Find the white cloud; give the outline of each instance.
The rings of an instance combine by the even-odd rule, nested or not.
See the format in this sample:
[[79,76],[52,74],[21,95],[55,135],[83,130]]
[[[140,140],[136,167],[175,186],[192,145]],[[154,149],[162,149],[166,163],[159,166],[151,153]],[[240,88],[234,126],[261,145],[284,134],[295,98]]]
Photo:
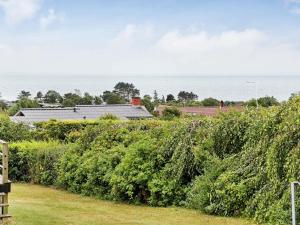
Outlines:
[[214,51],[220,49],[226,50],[227,49],[231,50],[235,48],[252,47],[264,41],[266,38],[264,34],[254,29],[248,29],[240,32],[236,31],[227,31],[220,34],[211,36],[205,32],[201,32],[189,34],[182,34],[178,31],[170,32],[164,35],[158,42],[158,46],[164,50],[171,52],[187,53],[194,52]]
[[52,25],[56,23],[62,23],[64,19],[65,18],[61,15],[56,13],[54,9],[49,9],[48,11],[48,15],[46,16],[41,17],[40,20],[40,27],[43,29],[45,29]]
[[[147,29],[142,25],[128,25],[117,34],[118,45],[111,44],[112,41],[105,39],[91,38],[92,33],[73,33],[72,38],[61,33],[42,34],[34,39],[30,36],[31,40],[20,39],[19,46],[12,48],[8,51],[0,51],[0,73],[10,72],[29,73],[39,73],[43,72],[64,74],[113,74],[168,75],[183,75],[187,74],[204,75],[271,75],[300,74],[300,50],[298,40],[282,41],[277,37],[256,29],[234,30],[213,34],[201,30],[190,33],[177,30],[160,34],[156,33],[150,38],[145,34]],[[60,38],[58,42],[53,42],[52,36]]]
[[40,0],[0,0],[0,8],[4,11],[6,19],[7,22],[11,24],[17,24],[29,19],[35,16],[35,15],[40,8]]

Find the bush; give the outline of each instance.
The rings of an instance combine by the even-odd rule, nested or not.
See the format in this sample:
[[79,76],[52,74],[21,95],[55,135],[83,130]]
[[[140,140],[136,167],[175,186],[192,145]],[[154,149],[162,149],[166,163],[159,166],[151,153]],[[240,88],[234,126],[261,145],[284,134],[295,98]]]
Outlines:
[[8,142],[22,140],[27,140],[31,138],[32,134],[32,132],[30,132],[29,127],[23,124],[19,123],[15,123],[10,120],[10,118],[4,115],[0,115],[0,139],[1,139]]
[[169,120],[177,117],[177,118],[181,116],[181,112],[179,111],[180,110],[174,107],[167,107],[163,110],[162,114],[164,119],[165,119]]
[[19,181],[51,185],[55,183],[57,175],[57,171],[56,166],[58,160],[61,154],[69,148],[69,146],[61,144],[57,142],[34,142],[25,141],[21,142],[17,142],[9,145],[9,166],[10,164],[9,177],[14,181]]

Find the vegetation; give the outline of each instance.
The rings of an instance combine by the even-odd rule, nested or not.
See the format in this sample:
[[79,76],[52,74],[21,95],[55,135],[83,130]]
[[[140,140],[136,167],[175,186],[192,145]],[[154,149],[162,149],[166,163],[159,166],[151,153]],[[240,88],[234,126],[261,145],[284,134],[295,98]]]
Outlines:
[[[260,109],[251,108],[243,112],[231,112],[211,118],[182,118],[174,120],[148,120],[124,122],[110,118],[93,121],[52,121],[36,124],[36,129],[31,131],[24,125],[14,124],[6,117],[0,118],[0,130],[1,138],[13,141],[10,148],[10,166],[11,164],[10,177],[14,180],[54,186],[76,193],[106,199],[155,206],[181,206],[193,208],[206,213],[225,216],[240,216],[253,218],[260,223],[286,225],[290,223],[290,200],[289,183],[294,180],[298,180],[300,176],[299,172],[300,104],[300,97],[296,96],[280,106]],[[171,108],[164,113],[166,118],[178,115],[176,110]]]
[[174,207],[170,208],[156,208],[140,206],[131,206],[124,204],[118,204],[107,201],[103,201],[72,194],[57,190],[35,185],[23,184],[13,184],[13,191],[10,196],[10,211],[13,216],[11,225],[56,225],[54,224],[65,225],[73,224],[80,225],[106,225],[111,224],[146,225],[187,225],[185,224],[194,225],[202,224],[209,225],[253,225],[252,223],[241,219],[234,219],[210,216],[198,213],[194,211]]

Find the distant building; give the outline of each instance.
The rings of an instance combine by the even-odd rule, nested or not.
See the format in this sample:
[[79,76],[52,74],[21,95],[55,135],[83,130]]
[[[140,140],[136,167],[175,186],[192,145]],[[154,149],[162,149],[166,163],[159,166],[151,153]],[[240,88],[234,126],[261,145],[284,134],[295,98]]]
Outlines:
[[37,122],[47,121],[51,119],[62,120],[77,120],[92,119],[96,119],[107,114],[111,114],[123,120],[140,119],[152,118],[154,116],[147,111],[145,107],[140,105],[122,104],[117,104],[113,105],[79,105],[75,107],[57,108],[26,108],[19,111],[13,116],[11,118],[12,121],[25,123],[30,124]]
[[[181,111],[182,114],[194,116],[200,115],[207,116],[214,116],[218,114],[220,112],[227,112],[231,110],[242,111],[243,111],[243,107],[241,106],[222,106],[224,107],[216,106],[193,106],[189,107],[177,107],[179,111]],[[170,107],[172,106],[160,105],[154,110],[160,115],[162,115],[163,110],[168,107]]]

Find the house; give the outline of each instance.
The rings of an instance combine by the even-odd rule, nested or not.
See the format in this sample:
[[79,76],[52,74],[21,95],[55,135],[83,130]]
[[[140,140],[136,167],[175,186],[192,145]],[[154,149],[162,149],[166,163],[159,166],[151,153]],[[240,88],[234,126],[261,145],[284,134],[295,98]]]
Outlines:
[[[242,111],[243,111],[243,107],[241,106],[222,106],[224,107],[216,106],[193,106],[189,107],[177,107],[180,112],[185,115],[195,116],[199,115],[208,116],[214,116],[218,114],[220,112],[227,112],[231,110]],[[172,106],[160,105],[156,108],[156,110],[160,116],[161,115],[162,115],[163,110],[168,107],[170,107]]]
[[147,111],[145,107],[140,105],[124,104],[116,104],[114,105],[77,105],[76,107],[56,108],[25,108],[18,111],[15,115],[11,117],[11,120],[17,122],[22,122],[28,124],[32,124],[38,122],[47,121],[51,119],[62,120],[73,120],[96,119],[104,115],[111,114],[116,116],[120,119],[124,120],[141,119],[151,118],[154,116]]

